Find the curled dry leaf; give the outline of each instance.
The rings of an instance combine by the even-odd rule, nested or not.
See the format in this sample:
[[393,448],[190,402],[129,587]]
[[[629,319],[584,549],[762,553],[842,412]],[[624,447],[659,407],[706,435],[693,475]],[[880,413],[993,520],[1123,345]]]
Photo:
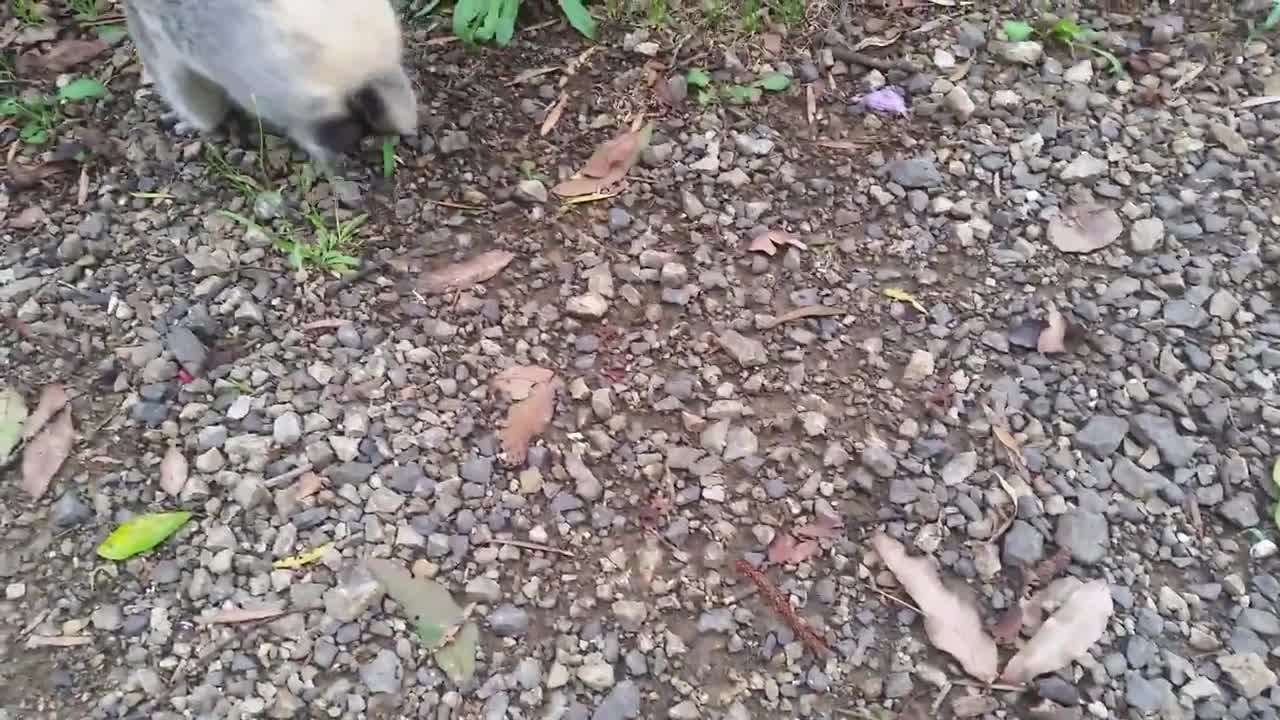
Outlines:
[[20,72],[34,74],[42,71],[55,74],[64,72],[97,56],[106,50],[108,46],[100,40],[67,39],[54,44],[48,51],[39,55],[31,53],[24,54],[18,60],[18,68]]
[[64,409],[58,413],[54,420],[28,444],[23,454],[22,469],[22,481],[24,490],[34,499],[38,499],[44,495],[53,479],[69,454],[72,446],[75,432],[70,409]]
[[205,625],[222,624],[233,624],[273,619],[287,613],[285,609],[261,608],[226,608],[199,617],[198,621]]
[[751,252],[761,252],[770,256],[775,255],[779,246],[788,245],[803,250],[807,250],[807,245],[790,233],[780,230],[770,230],[754,238],[747,249]]
[[845,310],[828,306],[816,305],[810,305],[797,308],[786,312],[781,315],[761,323],[760,328],[768,330],[788,322],[811,317],[832,317],[846,314]]
[[1048,223],[1048,238],[1053,245],[1063,252],[1072,253],[1089,253],[1108,246],[1120,237],[1124,228],[1120,217],[1114,210],[1096,203],[1074,205],[1064,208]]
[[1062,314],[1055,308],[1051,308],[1048,314],[1046,327],[1040,333],[1037,343],[1037,350],[1043,354],[1053,354],[1065,352],[1065,345],[1066,323]]
[[1085,654],[1102,635],[1113,612],[1113,603],[1107,581],[1099,579],[1085,584],[1073,593],[1059,610],[1048,618],[1028,643],[1010,660],[1001,676],[1001,681],[1012,684],[1021,684],[1043,674],[1060,670]]
[[817,543],[811,540],[799,541],[792,535],[788,533],[778,533],[768,548],[768,558],[770,562],[786,564],[797,564],[805,561],[817,554],[820,549]]
[[505,369],[494,378],[492,382],[493,387],[509,395],[513,401],[517,401],[525,399],[536,385],[551,382],[555,375],[553,370],[536,366],[521,366],[517,365]]
[[171,496],[177,496],[181,493],[187,482],[189,474],[189,464],[181,449],[175,445],[169,448],[161,462],[160,471],[160,487]]
[[571,197],[602,192],[623,179],[647,146],[652,136],[652,124],[641,127],[636,126],[623,131],[599,147],[576,176],[555,186],[551,191],[561,197]]
[[509,409],[505,426],[499,430],[498,435],[509,463],[519,466],[525,462],[530,442],[546,430],[554,416],[557,390],[560,384],[559,379],[554,379],[535,385],[531,388],[527,397],[513,404]]
[[807,524],[793,529],[796,535],[812,538],[833,539],[843,536],[843,527],[841,519],[819,513],[813,523]]
[[24,439],[29,441],[43,428],[54,415],[65,407],[69,400],[64,384],[55,383],[43,387],[36,407],[28,419],[23,434]]
[[996,644],[983,628],[982,619],[976,608],[944,585],[939,577],[934,563],[929,557],[910,557],[903,545],[884,533],[877,533],[872,542],[874,549],[923,613],[926,633],[934,646],[954,657],[971,676],[984,682],[991,682],[997,675],[998,654]]
[[509,251],[492,250],[459,263],[455,263],[426,274],[421,283],[422,290],[430,294],[438,294],[450,291],[467,289],[494,277],[514,259],[515,255]]

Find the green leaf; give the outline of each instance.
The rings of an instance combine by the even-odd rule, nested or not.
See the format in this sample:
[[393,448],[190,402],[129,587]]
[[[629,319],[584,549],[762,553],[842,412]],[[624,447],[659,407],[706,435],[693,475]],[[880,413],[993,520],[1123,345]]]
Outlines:
[[49,133],[46,129],[35,123],[31,123],[22,127],[19,133],[20,139],[24,142],[31,145],[41,145],[46,144],[49,140]]
[[0,117],[10,117],[20,115],[22,108],[17,99],[13,97],[0,98]]
[[1280,26],[1280,0],[1276,0],[1273,4],[1272,9],[1262,24],[1262,28],[1268,31]]
[[455,684],[461,685],[468,681],[474,675],[476,663],[476,649],[479,638],[479,627],[473,622],[467,622],[450,644],[436,651],[435,656],[436,661],[439,666]]
[[334,267],[348,269],[354,269],[360,265],[359,259],[342,253],[331,253],[326,256],[325,261],[330,267]]
[[700,106],[706,106],[715,103],[718,97],[713,87],[709,89],[701,90],[697,93],[696,99]]
[[1107,60],[1109,72],[1114,75],[1125,74],[1123,65],[1116,55],[1107,50],[1089,45],[1082,46]]
[[100,40],[109,45],[115,45],[127,36],[127,28],[122,24],[110,24],[100,26],[96,28],[96,34]]
[[699,69],[692,69],[687,73],[686,80],[688,86],[698,88],[705,88],[711,85],[711,77],[705,70]]
[[504,2],[503,0],[486,0],[487,4],[487,10],[484,17],[484,21],[476,31],[474,36],[477,41],[483,42],[493,39],[497,30]]
[[17,445],[22,433],[25,421],[28,415],[28,409],[22,396],[11,388],[5,387],[0,393],[0,465],[7,461],[11,452]]
[[382,164],[383,174],[385,179],[391,179],[395,173],[395,148],[397,143],[395,138],[385,138],[381,146]]
[[465,42],[470,43],[474,41],[474,34],[473,25],[484,9],[485,0],[458,0],[453,13],[453,28],[454,34]]
[[121,561],[156,547],[174,534],[193,516],[189,510],[138,515],[119,525],[97,548],[97,554],[105,559]]
[[1052,36],[1066,43],[1071,44],[1084,39],[1085,31],[1080,25],[1070,18],[1063,18],[1054,24],[1050,32]]
[[791,80],[786,75],[776,72],[772,72],[766,74],[760,78],[758,82],[759,86],[766,90],[773,92],[780,92],[785,90],[790,86]]
[[760,88],[752,86],[732,85],[725,90],[731,102],[739,104],[744,104],[757,102],[760,98],[762,94]]
[[583,4],[581,0],[559,0],[559,4],[570,24],[584,36],[593,41],[596,37],[596,26],[595,21]]
[[1273,465],[1271,476],[1273,484],[1280,490],[1280,457],[1277,457]]
[[107,92],[105,85],[93,78],[79,78],[70,82],[59,90],[58,96],[61,101],[77,101],[96,98],[104,96]]
[[451,644],[443,648],[438,647],[449,631],[463,621],[463,612],[446,588],[437,582],[424,578],[415,578],[400,563],[385,559],[374,558],[367,561],[368,569],[402,610],[415,629],[422,643],[434,652],[438,665],[457,682],[464,682],[474,671],[476,646],[479,633],[474,623],[465,623]]
[[502,47],[508,46],[514,37],[515,26],[519,11],[519,0],[502,0],[503,10],[500,16],[500,21],[495,36],[495,42]]
[[1005,21],[1003,24],[1003,32],[1007,39],[1012,42],[1020,42],[1026,40],[1033,35],[1034,29],[1030,24],[1023,21]]

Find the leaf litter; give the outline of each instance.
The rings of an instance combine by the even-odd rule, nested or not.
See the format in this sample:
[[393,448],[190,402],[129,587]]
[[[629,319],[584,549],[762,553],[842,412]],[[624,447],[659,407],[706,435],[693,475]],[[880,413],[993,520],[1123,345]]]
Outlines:
[[500,373],[492,382],[493,387],[505,393],[514,401],[508,410],[505,425],[497,432],[509,464],[522,465],[526,460],[530,443],[547,429],[554,417],[557,392],[563,384],[552,370],[533,366],[515,366]]
[[271,608],[225,608],[197,618],[198,622],[205,625],[224,624],[235,624],[272,619],[279,617],[289,612],[288,610]]
[[1047,235],[1050,242],[1062,252],[1071,253],[1089,253],[1109,246],[1119,238],[1124,229],[1123,223],[1116,211],[1097,203],[1081,203],[1061,209],[1049,222]]
[[189,464],[180,447],[173,445],[167,451],[160,465],[160,488],[172,496],[178,496],[186,485],[189,475]]
[[574,177],[558,184],[551,189],[553,193],[563,198],[600,193],[621,181],[635,164],[643,150],[648,146],[653,130],[652,124],[641,125],[643,118],[639,116],[631,127],[619,133],[598,148]]
[[814,655],[821,658],[832,654],[832,650],[825,639],[795,611],[787,597],[762,573],[745,560],[738,560],[734,569],[753,583],[770,606]]
[[515,254],[504,250],[492,250],[458,263],[451,264],[425,274],[420,284],[421,289],[429,294],[440,294],[451,291],[467,289],[494,277],[513,261]]
[[97,554],[105,559],[122,561],[154,548],[176,533],[194,514],[188,511],[177,511],[137,515],[121,524],[97,547]]
[[366,562],[369,571],[401,609],[414,628],[421,641],[433,654],[437,663],[456,684],[466,683],[474,674],[476,662],[476,648],[479,637],[478,627],[457,604],[445,586],[430,579],[414,577],[403,565],[391,560],[374,558]]
[[1103,635],[1114,609],[1110,589],[1106,581],[1099,579],[1084,584],[1070,595],[1060,609],[1047,619],[1027,644],[1010,660],[1001,676],[1001,681],[1013,684],[1022,684],[1041,675],[1059,670],[1083,656]]
[[808,246],[792,234],[781,230],[769,230],[752,240],[748,248],[748,252],[761,252],[769,256],[774,256],[780,246],[790,246],[806,251]]
[[955,658],[968,674],[979,680],[988,683],[996,678],[998,670],[998,655],[996,644],[983,628],[981,616],[975,607],[943,584],[933,560],[927,557],[910,557],[904,545],[882,532],[873,537],[872,545],[884,563],[923,613],[926,633],[934,646]]
[[782,564],[798,564],[806,561],[819,553],[820,549],[818,543],[812,540],[799,541],[795,536],[789,533],[783,532],[777,534],[768,548],[767,555],[770,562]]
[[776,317],[765,320],[760,323],[760,329],[769,330],[785,323],[805,318],[842,316],[848,313],[842,309],[820,305],[806,305],[786,312]]
[[0,466],[6,464],[12,451],[16,448],[24,433],[24,425],[28,417],[28,410],[22,395],[10,388],[6,387],[0,390]]
[[44,495],[71,451],[75,434],[74,424],[71,415],[71,410],[67,408],[59,412],[53,421],[28,444],[23,452],[22,467],[22,484],[25,491],[34,499],[38,499]]
[[35,409],[28,418],[23,435],[24,440],[29,441],[69,402],[69,397],[66,392],[65,386],[59,383],[54,383],[43,387]]

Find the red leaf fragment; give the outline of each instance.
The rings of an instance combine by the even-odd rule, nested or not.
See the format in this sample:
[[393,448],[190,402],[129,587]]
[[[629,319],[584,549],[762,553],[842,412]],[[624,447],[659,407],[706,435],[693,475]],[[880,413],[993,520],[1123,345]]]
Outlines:
[[24,440],[29,440],[35,436],[43,429],[50,419],[66,406],[69,400],[64,384],[54,383],[43,387],[36,408],[27,420],[23,434]]
[[493,278],[514,259],[515,255],[508,251],[495,250],[486,252],[462,262],[452,264],[428,273],[422,278],[421,289],[430,294],[438,294],[454,290],[464,290]]
[[42,497],[68,456],[72,447],[75,431],[69,407],[59,412],[54,420],[28,444],[23,454],[22,469],[22,482],[24,490],[35,499]]

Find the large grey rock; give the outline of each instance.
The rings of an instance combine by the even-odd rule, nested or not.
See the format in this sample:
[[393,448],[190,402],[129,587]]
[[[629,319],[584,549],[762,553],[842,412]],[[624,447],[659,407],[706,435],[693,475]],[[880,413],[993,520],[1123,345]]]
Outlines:
[[1123,418],[1109,415],[1095,415],[1075,435],[1074,442],[1082,450],[1100,458],[1106,458],[1110,456],[1118,449],[1129,430],[1129,422]]
[[1060,518],[1055,533],[1055,541],[1059,546],[1067,548],[1071,552],[1073,561],[1085,565],[1090,565],[1098,562],[1105,557],[1109,544],[1109,524],[1102,514],[1079,509],[1075,509]]
[[1180,435],[1172,420],[1163,416],[1143,413],[1130,417],[1130,429],[1140,441],[1156,447],[1163,462],[1174,468],[1186,466],[1200,445],[1195,439]]

